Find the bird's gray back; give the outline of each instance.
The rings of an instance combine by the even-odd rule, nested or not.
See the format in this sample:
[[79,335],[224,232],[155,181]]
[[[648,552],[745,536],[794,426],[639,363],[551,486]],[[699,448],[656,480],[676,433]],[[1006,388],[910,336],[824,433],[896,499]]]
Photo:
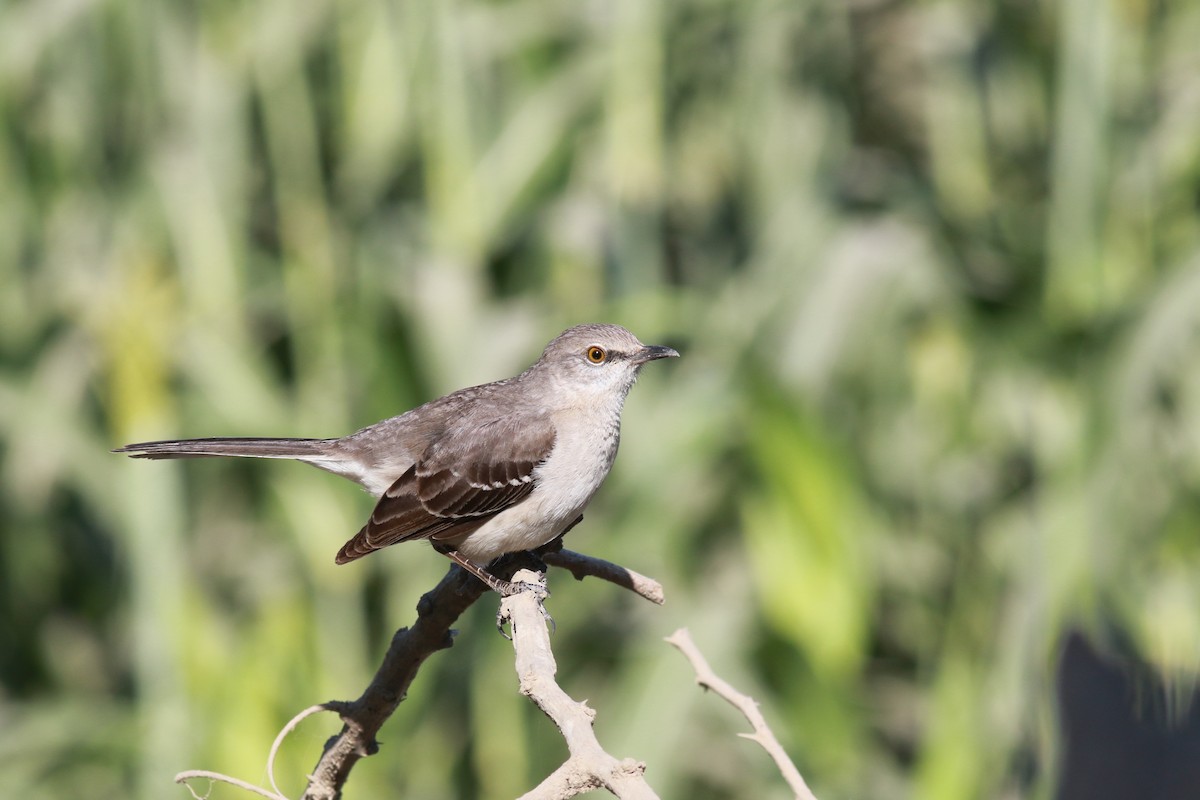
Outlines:
[[470,432],[498,423],[518,424],[522,418],[531,418],[543,411],[538,402],[520,389],[528,371],[516,377],[463,389],[424,404],[404,413],[366,427],[340,440],[339,447],[358,464],[363,478],[354,478],[374,495],[379,496],[415,463],[422,460],[435,444],[442,448],[465,447],[470,440]]

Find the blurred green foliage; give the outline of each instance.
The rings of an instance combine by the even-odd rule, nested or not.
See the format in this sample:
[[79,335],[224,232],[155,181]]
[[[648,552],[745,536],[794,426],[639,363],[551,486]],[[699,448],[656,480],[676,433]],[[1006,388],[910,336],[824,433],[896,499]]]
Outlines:
[[[684,351],[680,362],[648,371],[629,401],[619,464],[571,544],[661,578],[669,604],[655,609],[609,586],[552,577],[562,684],[599,710],[599,737],[617,755],[642,758],[663,797],[785,797],[765,757],[731,735],[742,723],[693,686],[686,665],[659,637],[686,624],[722,675],[756,696],[821,798],[1048,797],[1057,763],[1051,677],[1065,629],[1077,625],[1103,645],[1119,632],[1187,698],[1200,660],[1200,7],[1190,0],[861,2],[330,0],[184,3],[119,0],[19,0],[0,5],[0,795],[7,797],[172,797],[174,772],[202,766],[259,782],[267,746],[282,723],[307,704],[359,693],[395,629],[447,565],[426,547],[399,547],[339,569],[331,557],[369,512],[370,498],[332,477],[293,463],[136,463],[106,453],[127,440],[195,435],[340,435],[455,388],[514,374],[563,326],[606,319]],[[353,796],[513,797],[563,759],[558,734],[516,694],[509,645],[491,630],[492,601],[464,620],[456,647],[433,658],[349,787]],[[297,795],[335,721],[309,720],[281,753],[282,789]]]

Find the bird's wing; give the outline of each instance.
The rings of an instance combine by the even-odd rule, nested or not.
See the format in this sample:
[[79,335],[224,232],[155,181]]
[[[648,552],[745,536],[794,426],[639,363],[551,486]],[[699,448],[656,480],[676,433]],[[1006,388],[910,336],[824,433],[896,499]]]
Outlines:
[[466,419],[449,429],[381,496],[367,524],[339,552],[336,563],[346,563],[390,544],[416,539],[454,539],[477,529],[492,517],[524,500],[536,487],[535,468],[546,459],[554,445],[555,431],[548,417],[539,415],[529,418],[500,417],[478,425]]

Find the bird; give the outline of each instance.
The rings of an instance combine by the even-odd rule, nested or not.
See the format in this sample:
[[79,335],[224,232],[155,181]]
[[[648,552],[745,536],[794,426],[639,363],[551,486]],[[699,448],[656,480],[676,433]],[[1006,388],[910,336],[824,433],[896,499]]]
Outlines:
[[521,588],[492,574],[486,567],[502,555],[540,548],[573,527],[613,466],[619,445],[621,416],[626,398],[646,362],[680,356],[672,347],[644,344],[626,328],[613,324],[581,324],[567,329],[550,341],[538,360],[515,377],[465,388],[340,438],[205,438],[132,443],[111,451],[139,459],[174,459],[225,456],[297,460],[356,482],[378,499],[368,520],[337,554],[335,563],[345,564],[387,546],[405,541],[424,540],[503,596]]

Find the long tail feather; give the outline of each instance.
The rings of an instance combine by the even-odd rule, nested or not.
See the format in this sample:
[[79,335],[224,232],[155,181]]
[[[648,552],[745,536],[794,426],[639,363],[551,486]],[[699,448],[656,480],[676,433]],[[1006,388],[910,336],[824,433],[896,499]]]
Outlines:
[[317,457],[326,453],[332,440],[321,439],[251,438],[203,438],[199,439],[157,441],[128,444],[111,452],[126,454],[133,458],[156,459],[169,459],[225,456],[292,459],[303,459]]

